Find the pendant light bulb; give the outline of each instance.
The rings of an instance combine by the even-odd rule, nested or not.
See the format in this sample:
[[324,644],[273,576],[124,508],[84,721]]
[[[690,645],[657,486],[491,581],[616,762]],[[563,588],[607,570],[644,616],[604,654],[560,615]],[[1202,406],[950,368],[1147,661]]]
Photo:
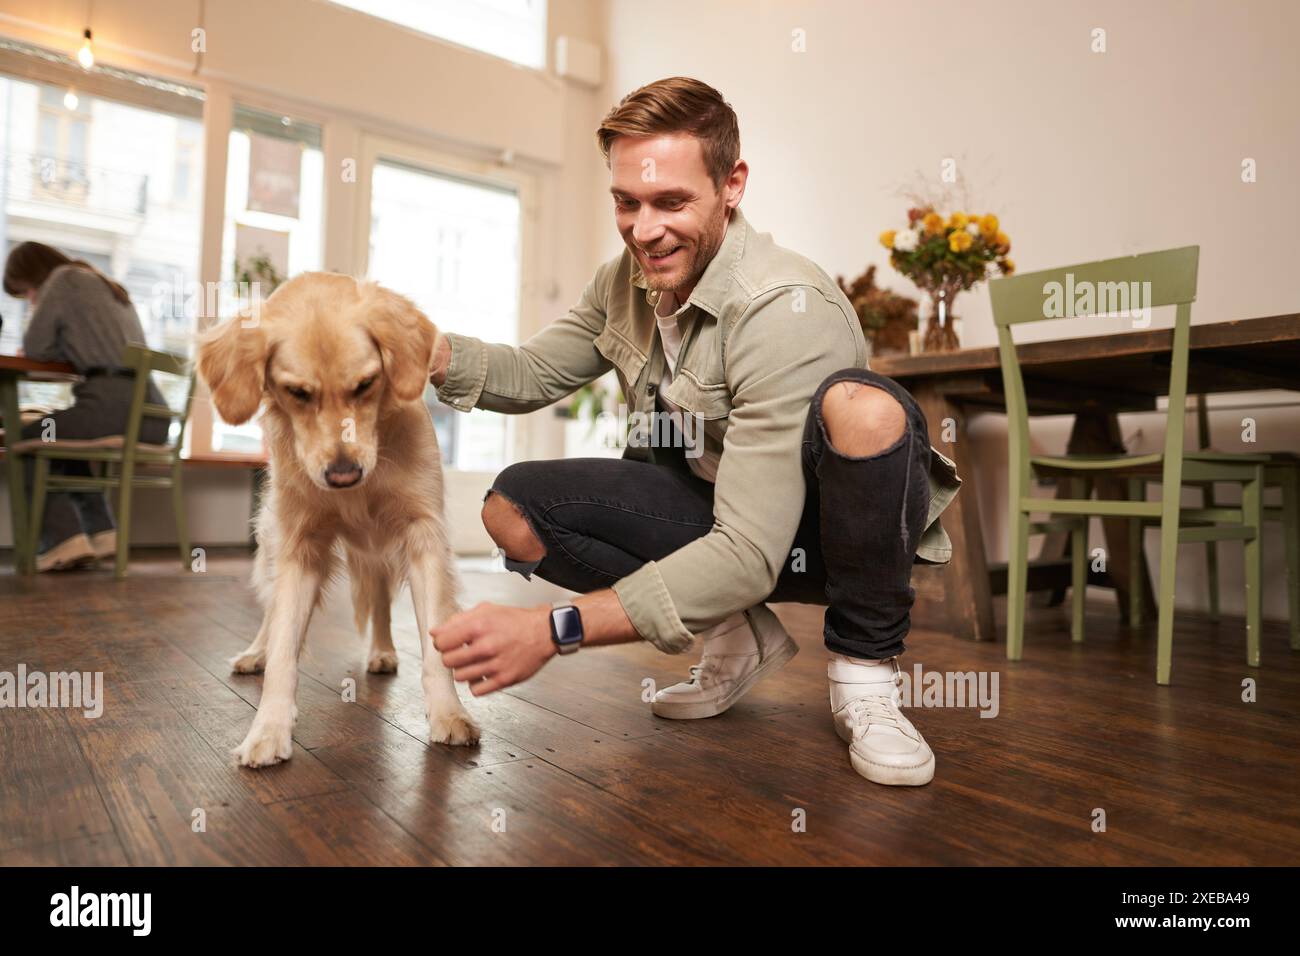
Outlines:
[[84,32],[84,40],[77,54],[77,59],[83,69],[90,70],[94,64],[94,55],[92,47],[92,36],[90,28],[86,28]]

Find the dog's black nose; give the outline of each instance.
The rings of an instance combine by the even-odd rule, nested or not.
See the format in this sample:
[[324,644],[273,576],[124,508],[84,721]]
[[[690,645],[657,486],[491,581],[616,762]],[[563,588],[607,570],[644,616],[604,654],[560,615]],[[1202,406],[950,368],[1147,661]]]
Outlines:
[[356,462],[337,456],[325,469],[324,476],[326,483],[332,487],[343,488],[353,486],[361,480],[363,473],[362,467]]

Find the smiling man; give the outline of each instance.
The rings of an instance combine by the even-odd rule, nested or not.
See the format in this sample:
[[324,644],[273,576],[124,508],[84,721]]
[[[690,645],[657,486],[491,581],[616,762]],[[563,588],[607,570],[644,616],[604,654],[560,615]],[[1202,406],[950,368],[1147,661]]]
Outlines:
[[914,561],[947,562],[952,551],[938,519],[960,485],[951,462],[929,446],[925,418],[905,389],[868,369],[866,343],[852,307],[836,284],[816,265],[753,230],[739,210],[749,171],[741,157],[737,117],[716,89],[676,76],[629,93],[605,118],[596,136],[609,165],[614,218],[627,249],[599,268],[575,307],[517,348],[449,333],[440,340],[431,377],[444,404],[521,414],[552,403],[613,369],[632,415],[658,423],[629,440],[623,459],[585,458],[517,463],[503,470],[484,496],[483,521],[510,568],[582,593],[573,601],[526,609],[481,603],[431,631],[446,665],[479,696],[526,680],[557,653],[645,639],[668,653],[686,652],[700,636],[703,654],[686,681],[658,691],[651,706],[660,718],[693,719],[719,715],[799,650],[765,602],[794,601],[827,605],[824,628],[832,719],[858,773],[882,784],[921,785],[933,778],[934,753],[899,708],[899,665],[914,595],[909,581]]

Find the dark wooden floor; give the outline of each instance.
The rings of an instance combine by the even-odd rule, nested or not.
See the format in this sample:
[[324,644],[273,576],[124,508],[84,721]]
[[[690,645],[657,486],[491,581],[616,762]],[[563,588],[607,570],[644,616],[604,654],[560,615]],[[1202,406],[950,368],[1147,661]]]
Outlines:
[[[1182,619],[1176,636],[1173,686],[1154,684],[1154,636],[1121,630],[1110,607],[1098,603],[1088,621],[1088,644],[1071,646],[1057,610],[1034,612],[1022,663],[1007,663],[1001,647],[915,631],[903,662],[930,671],[997,671],[1001,713],[989,720],[972,708],[915,708],[908,712],[938,755],[935,781],[920,789],[878,787],[855,774],[829,720],[819,607],[777,606],[803,651],[779,676],[758,686],[728,714],[705,721],[671,722],[654,718],[640,698],[644,678],[663,686],[681,678],[694,657],[668,657],[647,646],[592,650],[551,662],[532,682],[469,704],[486,731],[478,749],[431,747],[425,741],[413,620],[404,594],[395,621],[402,662],[398,676],[368,675],[342,587],[313,623],[302,665],[294,759],[262,772],[236,768],[228,754],[252,720],[262,678],[230,675],[225,660],[249,643],[259,619],[246,583],[250,559],[241,554],[210,559],[206,574],[184,576],[160,555],[135,561],[129,580],[115,584],[107,570],[25,580],[0,572],[0,671],[103,670],[106,704],[100,719],[54,709],[0,710],[0,862],[7,864],[1188,864],[1295,864],[1300,861],[1300,655],[1289,650],[1280,625],[1263,634],[1263,668],[1246,668],[1242,623]],[[515,575],[466,571],[466,599],[540,603],[558,592]],[[1258,703],[1242,703],[1242,680],[1257,680]],[[356,679],[357,702],[343,703],[341,684]],[[1105,811],[1106,832],[1092,830],[1097,809]]]

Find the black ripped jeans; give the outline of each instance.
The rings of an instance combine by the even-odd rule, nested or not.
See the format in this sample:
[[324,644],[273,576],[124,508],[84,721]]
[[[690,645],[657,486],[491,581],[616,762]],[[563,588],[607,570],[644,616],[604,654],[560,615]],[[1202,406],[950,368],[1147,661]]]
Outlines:
[[[812,399],[801,444],[807,494],[801,519],[784,568],[768,601],[827,605],[823,636],[829,650],[860,658],[883,659],[903,652],[914,594],[910,579],[916,551],[928,517],[930,445],[925,417],[909,393],[892,380],[869,370],[850,368],[828,375]],[[609,586],[651,560],[659,560],[712,529],[714,485],[689,471],[681,441],[670,448],[655,446],[656,463],[623,459],[583,458],[521,462],[503,469],[483,499],[495,491],[519,507],[547,551],[540,561],[505,560],[507,568],[583,593]],[[821,397],[836,382],[858,382],[888,391],[906,410],[907,428],[900,441],[880,454],[861,458],[844,456],[829,443],[821,413]]]

